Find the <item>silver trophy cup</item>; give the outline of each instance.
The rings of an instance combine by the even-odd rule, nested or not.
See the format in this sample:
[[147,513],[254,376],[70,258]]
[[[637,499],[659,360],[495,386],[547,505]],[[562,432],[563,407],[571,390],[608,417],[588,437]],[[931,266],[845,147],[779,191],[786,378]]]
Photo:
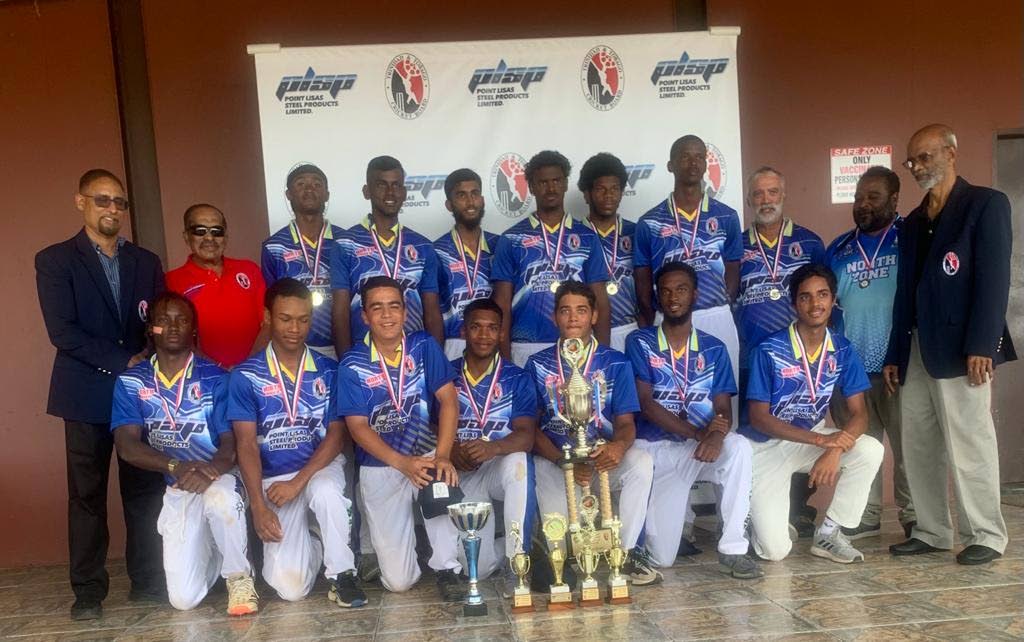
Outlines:
[[479,616],[487,614],[487,606],[484,602],[478,587],[478,563],[481,539],[476,532],[484,527],[492,511],[492,505],[488,502],[462,502],[447,507],[450,519],[459,530],[466,533],[463,543],[468,567],[469,587],[463,610],[464,616]]

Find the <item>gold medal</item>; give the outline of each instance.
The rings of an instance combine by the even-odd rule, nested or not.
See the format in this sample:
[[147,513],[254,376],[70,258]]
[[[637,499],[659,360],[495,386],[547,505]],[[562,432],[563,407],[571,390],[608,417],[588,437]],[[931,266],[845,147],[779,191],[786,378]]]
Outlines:
[[561,282],[556,280],[551,282],[551,284],[549,288],[552,293],[554,293],[558,290],[559,286],[560,288]]
[[322,292],[317,289],[312,292],[312,302],[314,307],[320,307],[324,302],[325,298]]
[[772,288],[769,293],[770,300],[776,301],[781,298],[781,294],[780,290],[776,288]]
[[611,281],[606,284],[606,290],[608,295],[612,296],[616,295],[619,291],[619,287],[617,283]]

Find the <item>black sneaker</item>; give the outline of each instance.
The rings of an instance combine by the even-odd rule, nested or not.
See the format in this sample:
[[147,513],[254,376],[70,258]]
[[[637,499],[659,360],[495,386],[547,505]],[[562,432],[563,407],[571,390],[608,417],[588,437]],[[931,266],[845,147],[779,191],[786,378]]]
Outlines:
[[631,550],[621,572],[629,577],[634,585],[641,586],[654,584],[663,581],[663,574],[655,568],[652,560],[645,549],[638,547]]
[[354,571],[349,571],[338,575],[333,579],[328,579],[330,587],[328,593],[328,599],[333,602],[344,608],[356,608],[364,606],[367,602],[367,598],[362,589],[360,589],[356,583],[356,576]]
[[800,515],[794,521],[790,523],[791,528],[796,531],[798,539],[812,538],[816,531],[816,525],[813,520],[806,515]]
[[82,621],[100,619],[103,614],[102,606],[100,601],[96,601],[83,599],[76,599],[70,610],[70,616],[73,621]]
[[463,600],[466,595],[466,589],[454,570],[450,569],[445,569],[437,572],[436,582],[441,599],[446,602],[458,602]]

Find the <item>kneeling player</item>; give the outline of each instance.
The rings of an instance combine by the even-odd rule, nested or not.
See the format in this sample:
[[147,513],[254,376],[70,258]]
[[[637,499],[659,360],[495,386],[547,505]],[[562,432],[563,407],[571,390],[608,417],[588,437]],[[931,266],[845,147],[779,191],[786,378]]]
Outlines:
[[[458,406],[454,371],[434,338],[422,330],[405,335],[406,305],[401,284],[388,276],[377,276],[367,279],[360,288],[363,322],[370,328],[365,340],[346,353],[339,364],[339,400],[336,414],[344,418],[356,444],[360,494],[371,541],[379,560],[382,584],[389,590],[399,592],[410,589],[421,575],[416,556],[413,505],[419,490],[429,486],[434,500],[424,510],[424,527],[433,552],[428,565],[437,572],[438,587],[443,599],[450,602],[462,596],[457,573],[461,568],[457,556],[458,531],[437,500],[458,483],[458,476],[450,458],[456,430]],[[431,407],[437,405],[437,434],[431,424]]]
[[536,429],[537,403],[533,383],[527,373],[498,354],[502,324],[502,309],[490,299],[480,299],[470,303],[463,312],[463,324],[466,346],[464,357],[451,362],[458,373],[459,424],[452,460],[460,474],[460,483],[467,501],[502,500],[506,536],[504,555],[493,547],[495,519],[490,519],[480,534],[483,539],[479,562],[480,577],[487,577],[502,565],[506,570],[504,591],[511,597],[513,576],[507,560],[519,552],[517,544],[508,534],[513,523],[519,524],[524,548],[528,554],[536,504],[532,451]]
[[[345,497],[344,449],[347,438],[343,422],[333,419],[336,361],[309,349],[305,343],[312,319],[312,295],[306,287],[292,278],[276,281],[265,293],[266,320],[271,330],[271,341],[266,350],[237,366],[230,376],[228,419],[232,421],[238,445],[239,466],[250,497],[255,531],[264,543],[263,577],[284,600],[302,600],[311,590],[322,560],[330,586],[327,598],[345,608],[365,605],[367,597],[355,583],[354,557],[349,545],[351,502]],[[310,533],[307,513],[311,509],[320,528],[320,542]]]
[[168,483],[157,527],[163,539],[163,552],[169,602],[177,609],[188,610],[199,604],[220,575],[226,578],[229,596],[228,614],[243,615],[257,612],[257,597],[246,552],[245,508],[237,478],[232,473],[235,451],[234,438],[225,417],[227,372],[192,352],[197,325],[194,305],[180,294],[165,292],[153,302],[148,326],[157,354],[120,375],[115,385],[111,426],[120,458],[138,467],[164,473]]
[[[771,335],[752,351],[748,397],[750,425],[739,430],[753,442],[753,487],[751,503],[752,541],[756,554],[768,560],[781,560],[791,551],[788,522],[791,475],[797,472],[809,473],[811,485],[836,487],[824,521],[815,533],[811,553],[843,564],[864,560],[863,554],[851,545],[839,527],[856,528],[867,501],[871,484],[883,458],[883,447],[876,439],[864,434],[867,428],[867,412],[863,393],[872,388],[860,360],[847,338],[830,333],[828,326],[835,299],[836,278],[830,269],[820,264],[808,264],[794,271],[790,281],[791,296],[798,318],[790,327]],[[824,417],[836,389],[845,397],[851,416],[842,431],[824,427]]]
[[720,570],[742,580],[763,576],[762,569],[746,555],[749,545],[744,533],[751,485],[751,449],[746,439],[731,432],[731,397],[737,392],[727,350],[720,340],[691,326],[691,310],[697,294],[697,274],[692,267],[681,262],[668,262],[656,273],[655,284],[664,320],[660,327],[648,327],[635,331],[627,338],[626,349],[635,373],[641,408],[636,445],[650,453],[654,463],[654,479],[646,521],[646,548],[657,566],[673,565],[683,531],[690,488],[697,479],[721,485],[720,507],[723,532],[718,544]]
[[606,443],[595,448],[592,454],[593,466],[576,466],[574,479],[582,485],[589,482],[594,470],[609,473],[612,490],[622,490],[619,505],[622,525],[621,536],[622,546],[630,552],[624,570],[638,586],[660,581],[662,574],[651,567],[650,561],[636,545],[645,520],[653,473],[652,460],[648,453],[633,446],[636,431],[633,414],[640,410],[632,367],[622,353],[597,343],[592,331],[597,315],[593,290],[578,281],[566,281],[555,292],[555,322],[561,335],[555,345],[531,356],[525,368],[532,376],[543,407],[540,429],[537,433],[534,446],[538,501],[542,513],[556,512],[567,515],[565,477],[559,465],[563,445],[575,445],[575,438],[567,424],[555,417],[547,386],[558,386],[568,380],[572,368],[561,355],[562,341],[572,338],[582,338],[587,348],[580,374],[589,382],[596,382],[601,388],[602,414],[588,425],[589,439],[604,438]]

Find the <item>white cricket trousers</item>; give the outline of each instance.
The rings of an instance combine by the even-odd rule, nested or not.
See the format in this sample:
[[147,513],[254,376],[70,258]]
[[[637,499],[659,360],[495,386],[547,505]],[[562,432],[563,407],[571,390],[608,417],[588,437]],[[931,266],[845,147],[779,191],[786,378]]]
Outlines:
[[511,345],[511,354],[513,363],[522,368],[524,368],[529,357],[538,352],[551,347],[555,343],[519,343],[513,342]]
[[495,544],[496,515],[492,515],[478,535],[482,539],[477,573],[481,579],[488,577],[517,552],[514,541],[508,535],[513,521],[519,524],[524,548],[529,549],[533,518],[536,511],[536,498],[534,492],[534,471],[533,457],[524,451],[496,457],[482,464],[477,470],[460,472],[460,485],[465,494],[465,501],[481,502],[494,501],[503,501],[503,514],[506,538],[503,551],[499,551]]
[[174,608],[182,610],[192,609],[202,601],[219,576],[226,578],[237,573],[251,574],[251,567],[247,557],[247,531],[244,499],[237,479],[232,473],[222,475],[200,494],[168,487],[163,498],[163,506],[158,518],[157,529],[163,539],[163,556],[169,601]]
[[634,322],[627,324],[611,328],[610,337],[610,347],[620,352],[625,352],[625,342],[628,335],[632,332],[638,329],[638,324]]
[[[311,591],[322,562],[325,567],[325,576],[331,578],[354,569],[354,557],[350,546],[351,502],[345,495],[344,455],[340,455],[312,476],[302,493],[282,507],[276,507],[267,499],[267,506],[277,515],[283,534],[283,541],[264,543],[263,579],[284,599],[290,601],[301,600]],[[310,534],[307,514],[310,509],[313,513],[320,528],[322,544]],[[264,479],[262,483],[264,491],[275,482],[291,480],[296,472]]]
[[[815,446],[777,439],[771,439],[765,442],[751,442],[753,453],[753,473],[751,507],[752,541],[755,552],[763,559],[774,561],[783,560],[790,552],[792,544],[788,531],[790,484],[793,473],[808,473],[825,450]],[[859,437],[851,450],[841,455],[840,462],[841,471],[831,503],[825,515],[841,526],[851,528],[858,526],[869,496],[871,486],[883,458],[884,448],[878,440],[865,434]],[[835,433],[837,429],[825,427],[821,422],[811,430],[823,434]]]
[[[400,470],[386,466],[361,466],[359,472],[359,493],[366,511],[362,514],[364,527],[368,527],[373,549],[377,554],[383,586],[390,591],[403,592],[412,587],[419,579],[421,572],[416,558],[414,511],[418,490]],[[458,531],[446,513],[423,521],[424,527],[433,552],[428,564],[434,570],[452,569],[457,571],[461,570],[457,555],[459,536]]]
[[[634,446],[628,449],[619,466],[610,472],[609,479],[612,491],[621,491],[618,512],[622,526],[620,534],[622,545],[627,551],[635,547],[646,517],[653,476],[653,464],[650,454]],[[543,457],[535,457],[536,490],[538,503],[542,514],[559,513],[564,516],[568,515],[564,474],[561,468]],[[599,477],[595,468],[591,489],[593,494],[599,498]],[[581,496],[577,487],[577,500]]]
[[719,508],[723,524],[722,535],[718,543],[718,551],[723,554],[738,555],[746,554],[748,547],[745,531],[745,522],[750,509],[750,496],[752,480],[752,452],[749,440],[735,433],[726,434],[718,459],[714,462],[701,462],[693,458],[698,443],[694,438],[681,442],[667,440],[657,441],[636,440],[635,445],[651,454],[654,466],[654,477],[645,525],[645,546],[657,566],[666,567],[674,564],[679,548],[690,500],[690,489],[695,481],[708,481],[720,487]]

